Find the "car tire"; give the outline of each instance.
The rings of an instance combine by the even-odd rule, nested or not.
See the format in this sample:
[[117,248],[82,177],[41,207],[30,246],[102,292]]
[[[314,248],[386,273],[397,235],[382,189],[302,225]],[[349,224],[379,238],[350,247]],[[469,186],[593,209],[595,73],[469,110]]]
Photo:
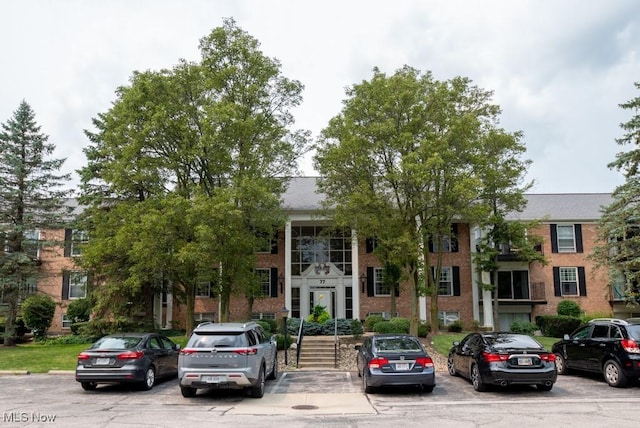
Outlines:
[[458,374],[455,368],[453,360],[453,356],[451,353],[448,357],[447,362],[447,366],[448,372],[450,375],[451,376],[458,376]]
[[536,387],[539,391],[551,391],[553,387],[553,383],[552,383],[548,385],[544,384],[537,384]]
[[81,382],[81,386],[84,390],[88,391],[95,390],[97,386],[98,385],[94,382]]
[[156,378],[155,367],[151,366],[146,369],[144,380],[140,383],[140,388],[143,390],[151,390],[155,384]]
[[182,396],[186,398],[191,398],[195,396],[197,391],[197,389],[192,387],[188,387],[182,386],[180,387]]
[[267,378],[269,380],[273,380],[277,378],[278,374],[278,357],[276,352],[276,356],[275,356],[272,370]]
[[560,375],[563,375],[568,374],[569,370],[566,365],[566,360],[561,354],[557,353],[555,355],[556,359],[555,361],[557,373]]
[[475,391],[479,392],[483,392],[487,390],[487,386],[482,380],[479,369],[477,364],[473,364],[470,371],[471,375],[470,374],[472,384]]
[[265,388],[265,380],[264,367],[261,367],[259,372],[257,381],[255,385],[250,388],[250,394],[252,398],[261,398],[264,396]]
[[603,374],[606,382],[612,387],[623,387],[627,385],[628,379],[626,375],[622,371],[620,365],[616,361],[612,360],[608,360],[603,367]]
[[362,386],[364,393],[365,393],[369,394],[374,392],[374,388],[370,386],[369,386],[366,373],[363,369],[362,380]]

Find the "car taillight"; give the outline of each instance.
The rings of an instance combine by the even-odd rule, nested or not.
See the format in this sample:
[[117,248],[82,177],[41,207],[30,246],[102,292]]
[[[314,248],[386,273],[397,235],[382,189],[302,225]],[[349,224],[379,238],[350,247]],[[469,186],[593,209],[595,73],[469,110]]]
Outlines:
[[640,353],[640,349],[636,341],[632,339],[624,339],[620,341],[623,348],[626,352],[633,353]]
[[540,357],[543,361],[548,362],[555,362],[556,360],[556,355],[552,353],[547,353],[549,354],[539,354]]
[[482,358],[487,362],[496,362],[507,361],[510,355],[506,354],[499,354],[495,353],[483,352],[482,354]]
[[79,360],[89,360],[90,358],[91,357],[87,354],[83,352],[79,354],[77,358]]
[[191,355],[197,353],[197,351],[196,349],[188,348],[184,348],[179,351],[180,356],[181,355]]
[[257,348],[245,348],[241,349],[237,349],[232,352],[242,355],[256,355],[258,352]]
[[117,359],[124,360],[135,359],[139,359],[143,357],[144,353],[141,351],[133,351],[129,352],[125,352],[118,354]]
[[388,359],[379,357],[371,360],[370,359],[369,365],[368,363],[369,368],[378,368],[378,369],[385,365],[388,365],[389,363]]
[[416,364],[422,365],[424,367],[433,367],[434,365],[433,361],[431,357],[420,357],[416,359]]

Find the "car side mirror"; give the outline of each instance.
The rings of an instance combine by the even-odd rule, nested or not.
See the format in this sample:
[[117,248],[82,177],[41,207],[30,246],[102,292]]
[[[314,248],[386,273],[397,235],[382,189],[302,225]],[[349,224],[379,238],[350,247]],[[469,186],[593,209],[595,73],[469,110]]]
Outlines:
[[570,340],[570,336],[568,334],[564,334],[563,339],[566,340]]
[[451,344],[456,347],[459,346],[460,342],[459,341],[455,341]]
[[181,345],[177,344],[176,344],[174,348],[177,352],[178,351],[181,349]]
[[359,350],[363,347],[361,345],[355,345],[355,350]]

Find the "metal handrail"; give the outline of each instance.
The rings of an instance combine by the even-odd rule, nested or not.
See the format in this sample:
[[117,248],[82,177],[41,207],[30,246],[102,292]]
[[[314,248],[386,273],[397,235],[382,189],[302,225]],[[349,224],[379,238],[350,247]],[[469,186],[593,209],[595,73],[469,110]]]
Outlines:
[[304,319],[300,317],[300,323],[298,335],[296,343],[296,367],[300,366],[299,365],[299,362],[302,345],[303,337],[303,329]]

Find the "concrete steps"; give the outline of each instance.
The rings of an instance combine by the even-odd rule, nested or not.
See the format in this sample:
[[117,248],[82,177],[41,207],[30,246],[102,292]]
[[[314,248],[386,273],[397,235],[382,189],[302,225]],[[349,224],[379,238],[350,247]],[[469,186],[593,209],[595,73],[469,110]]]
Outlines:
[[335,348],[334,350],[335,338],[332,336],[305,336],[303,339],[298,366],[299,369],[335,369],[336,365]]

